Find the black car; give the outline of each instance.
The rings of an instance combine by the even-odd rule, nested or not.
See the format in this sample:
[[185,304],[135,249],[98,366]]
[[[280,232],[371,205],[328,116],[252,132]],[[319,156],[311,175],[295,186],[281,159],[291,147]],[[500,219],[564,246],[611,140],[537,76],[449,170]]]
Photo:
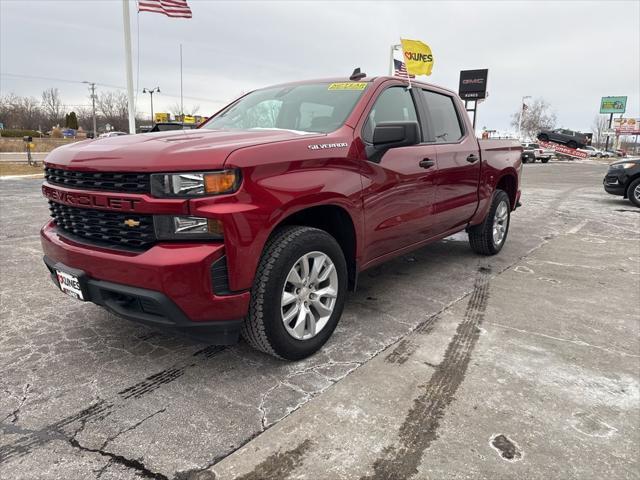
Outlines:
[[589,135],[565,129],[555,129],[553,130],[542,130],[537,136],[538,140],[543,141],[548,141],[563,144],[570,148],[582,148],[590,144]]
[[640,159],[629,159],[615,162],[609,165],[609,169],[603,181],[605,191],[610,194],[622,196],[629,199],[635,206],[640,207]]
[[532,144],[528,144],[522,143],[523,150],[521,155],[521,159],[522,163],[535,163],[536,158],[534,149],[529,145],[533,145]]

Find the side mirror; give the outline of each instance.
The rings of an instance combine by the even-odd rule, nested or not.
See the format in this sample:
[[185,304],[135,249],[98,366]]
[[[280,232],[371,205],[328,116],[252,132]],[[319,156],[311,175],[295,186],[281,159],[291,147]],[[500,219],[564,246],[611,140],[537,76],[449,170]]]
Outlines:
[[420,142],[420,130],[417,122],[406,121],[399,121],[397,122],[381,122],[374,128],[372,139],[372,144],[366,146],[365,150],[368,160],[375,163],[379,163],[387,150],[392,148],[415,145]]
[[420,132],[418,122],[387,122],[379,123],[375,128],[373,134],[373,144],[376,149],[381,149],[385,150],[391,148],[414,145],[419,143],[420,139]]

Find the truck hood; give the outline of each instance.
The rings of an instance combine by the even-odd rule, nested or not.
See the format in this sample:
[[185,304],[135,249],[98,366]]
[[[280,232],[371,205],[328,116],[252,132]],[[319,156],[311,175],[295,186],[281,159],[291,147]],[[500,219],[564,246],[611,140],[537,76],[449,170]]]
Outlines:
[[177,131],[149,133],[83,141],[55,149],[46,157],[45,162],[55,167],[86,171],[153,172],[166,171],[194,171],[221,168],[229,154],[238,149],[251,146],[322,136],[324,134],[309,134],[287,130],[267,130],[235,131],[198,129]]

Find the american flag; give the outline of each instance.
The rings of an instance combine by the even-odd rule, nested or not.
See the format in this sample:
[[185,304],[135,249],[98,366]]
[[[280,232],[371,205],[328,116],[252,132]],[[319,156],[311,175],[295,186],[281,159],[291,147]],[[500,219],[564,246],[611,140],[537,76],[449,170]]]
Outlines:
[[188,5],[186,0],[138,0],[138,11],[140,12],[145,11],[163,14],[169,17],[192,18],[192,13]]
[[394,76],[396,76],[404,78],[415,78],[415,75],[408,75],[406,68],[406,66],[404,62],[394,59],[394,72],[395,70]]

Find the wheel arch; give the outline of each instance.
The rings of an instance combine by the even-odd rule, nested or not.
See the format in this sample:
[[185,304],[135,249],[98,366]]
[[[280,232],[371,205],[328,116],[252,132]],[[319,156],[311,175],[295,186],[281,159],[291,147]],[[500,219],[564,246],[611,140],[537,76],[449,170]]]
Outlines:
[[515,208],[517,199],[517,193],[518,187],[516,174],[511,172],[506,172],[497,181],[495,189],[499,189],[505,191],[509,197],[510,204],[512,210]]
[[632,183],[639,178],[640,178],[640,172],[638,172],[628,179],[625,185],[624,192],[624,198],[629,198],[629,190]]
[[330,203],[307,207],[291,213],[280,220],[272,230],[270,236],[279,229],[285,226],[294,225],[306,226],[320,229],[327,232],[336,239],[344,254],[347,265],[349,290],[355,290],[357,279],[357,251],[358,247],[356,225],[348,210],[342,206]]

